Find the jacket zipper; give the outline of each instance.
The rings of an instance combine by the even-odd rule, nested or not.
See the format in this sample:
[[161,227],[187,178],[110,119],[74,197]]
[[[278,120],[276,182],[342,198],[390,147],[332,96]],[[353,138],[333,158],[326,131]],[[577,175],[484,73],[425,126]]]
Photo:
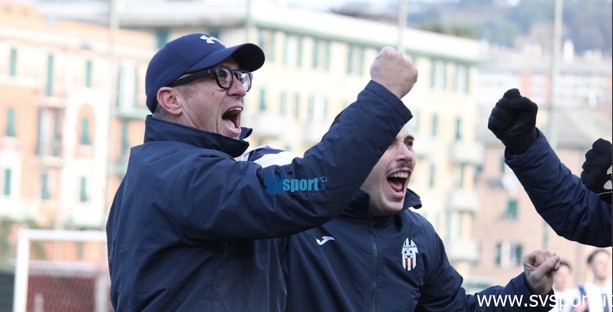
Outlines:
[[371,302],[370,307],[371,305],[370,311],[376,312],[376,300],[377,280],[378,258],[378,248],[376,238],[376,233],[373,222],[369,222],[369,231],[371,238],[373,254],[372,280],[371,287]]

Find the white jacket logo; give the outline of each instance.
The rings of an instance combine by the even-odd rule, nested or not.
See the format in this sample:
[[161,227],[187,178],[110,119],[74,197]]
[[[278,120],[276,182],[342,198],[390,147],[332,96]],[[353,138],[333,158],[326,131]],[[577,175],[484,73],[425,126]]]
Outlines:
[[214,41],[216,41],[222,44],[218,39],[212,36],[201,35],[200,39],[205,41],[209,44],[214,44]]
[[417,255],[418,251],[417,247],[413,241],[408,238],[406,238],[403,245],[402,250],[402,262],[404,269],[410,271],[416,267],[417,263]]
[[320,239],[316,239],[316,242],[320,245],[322,245],[329,241],[334,240],[336,240],[333,237],[329,236],[323,236],[321,240]]

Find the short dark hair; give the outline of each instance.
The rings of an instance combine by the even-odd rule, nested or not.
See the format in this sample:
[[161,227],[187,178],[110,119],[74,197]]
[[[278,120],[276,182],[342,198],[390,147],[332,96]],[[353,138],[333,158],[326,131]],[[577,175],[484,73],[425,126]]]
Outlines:
[[590,265],[591,265],[592,262],[594,257],[599,253],[603,253],[607,255],[610,259],[611,255],[607,250],[603,249],[597,249],[590,253],[590,254],[587,259],[587,264]]
[[572,271],[572,267],[568,261],[564,260],[560,260],[560,267],[565,266],[570,270],[568,271]]

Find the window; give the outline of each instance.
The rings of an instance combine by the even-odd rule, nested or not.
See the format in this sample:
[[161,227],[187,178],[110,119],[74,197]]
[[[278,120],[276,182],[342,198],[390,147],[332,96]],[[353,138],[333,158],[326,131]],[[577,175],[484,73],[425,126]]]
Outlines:
[[11,48],[10,50],[9,69],[9,76],[11,77],[15,77],[17,73],[17,55],[18,57],[17,51],[15,48]]
[[86,202],[88,201],[87,184],[87,178],[85,177],[81,177],[80,180],[80,184],[79,201],[82,202]]
[[261,88],[259,94],[259,111],[261,112],[265,112],[267,109],[266,97],[266,93],[265,89]]
[[456,141],[460,141],[462,138],[462,133],[461,129],[462,125],[462,121],[458,116],[455,121],[455,136],[454,136]]
[[429,169],[429,176],[428,183],[429,187],[433,187],[435,186],[435,182],[436,168],[435,164],[431,163]]
[[14,137],[16,136],[15,123],[15,110],[12,108],[8,108],[7,113],[6,129],[5,134],[10,137]]
[[496,245],[495,256],[495,264],[499,267],[515,267],[520,266],[522,262],[523,251],[523,247],[520,243],[500,242]]
[[169,34],[168,29],[157,29],[155,33],[157,47],[158,49],[165,45],[167,43],[169,36]]
[[447,220],[446,226],[447,228],[445,235],[446,240],[452,241],[458,239],[462,238],[462,230],[463,226],[462,222],[462,218],[460,214],[452,212],[447,212],[446,216]]
[[219,39],[221,36],[221,34],[219,28],[215,28],[217,27],[213,28],[209,28],[207,32],[209,36],[210,35],[211,36]]
[[499,162],[500,166],[500,173],[505,173],[509,170],[507,170],[507,166],[506,164],[504,155],[503,154],[500,158]]
[[92,87],[92,77],[93,65],[91,60],[87,60],[85,66],[85,87],[90,88]]
[[300,118],[300,109],[299,104],[300,100],[300,96],[297,92],[293,97],[294,98],[293,103],[293,108],[294,118],[297,120],[301,119]]
[[42,173],[41,172],[40,181],[40,196],[41,200],[46,200],[50,199],[49,184],[49,177],[47,172],[46,171]]
[[364,49],[359,47],[353,46],[349,46],[348,50],[347,65],[347,74],[363,75],[364,53]]
[[45,155],[47,148],[45,147],[49,144],[48,141],[48,136],[46,135],[48,126],[48,119],[43,111],[39,111],[38,115],[37,126],[37,132],[36,155]]
[[329,43],[325,41],[319,40],[315,40],[313,47],[313,61],[312,65],[314,69],[321,69],[328,70],[329,68],[330,50]]
[[129,64],[122,64],[118,70],[118,78],[117,76],[118,86],[117,99],[119,107],[128,108],[134,107],[137,101],[136,98],[136,93],[138,90],[134,86],[137,80],[136,78],[137,72],[134,65]]
[[121,162],[123,162],[127,160],[128,156],[128,152],[130,147],[128,138],[128,134],[129,126],[127,120],[122,120],[121,125],[121,135],[120,156]]
[[4,179],[3,194],[6,196],[10,196],[11,194],[11,187],[12,173],[11,169],[7,168],[4,171]]
[[297,50],[297,61],[296,65],[299,67],[303,66],[302,65],[303,49],[303,42],[302,38],[298,37],[297,40],[297,45],[298,43]]
[[291,114],[291,106],[290,97],[288,93],[284,91],[284,92],[281,93],[281,110],[280,112],[282,116],[290,116]]
[[133,83],[133,105],[135,105],[137,104],[139,100],[138,96],[140,92],[139,86],[140,82],[139,75],[139,69],[136,65],[133,71],[133,78],[134,76]]
[[274,61],[276,56],[275,55],[275,50],[274,46],[275,44],[274,37],[274,33],[270,31],[262,30],[258,33],[258,45],[264,52],[266,56],[267,61],[275,62]]
[[300,65],[300,59],[301,55],[300,50],[301,50],[299,37],[293,36],[288,36],[285,41],[284,62],[285,65],[296,66]]
[[58,110],[48,109],[39,110],[38,120],[37,139],[37,155],[46,156],[61,156],[61,128],[62,126],[61,115]]
[[433,61],[431,67],[431,85],[432,89],[436,89],[443,90],[446,88],[447,71],[446,70],[446,63],[442,61]]
[[315,110],[315,100],[312,96],[308,98],[308,119],[309,121],[313,121],[314,120]]
[[463,165],[458,165],[453,167],[452,172],[452,184],[454,188],[463,188],[464,184],[465,172],[465,166]]
[[517,219],[518,207],[518,203],[516,199],[512,198],[510,199],[509,199],[507,203],[507,207],[504,214],[504,218],[513,220]]
[[431,135],[432,137],[436,137],[438,133],[438,116],[437,114],[433,114],[432,116],[431,131]]
[[46,96],[52,96],[53,94],[54,64],[54,55],[50,54],[47,57],[47,68],[46,85],[45,92]]
[[90,126],[89,119],[87,118],[83,118],[81,122],[81,145],[90,145],[91,143],[90,130]]
[[469,89],[469,70],[468,66],[464,65],[457,65],[456,68],[454,82],[454,88],[455,92],[462,93],[468,93]]
[[313,96],[309,98],[308,113],[308,120],[312,122],[320,123],[325,121],[326,112],[327,108],[327,103],[326,99],[322,96]]

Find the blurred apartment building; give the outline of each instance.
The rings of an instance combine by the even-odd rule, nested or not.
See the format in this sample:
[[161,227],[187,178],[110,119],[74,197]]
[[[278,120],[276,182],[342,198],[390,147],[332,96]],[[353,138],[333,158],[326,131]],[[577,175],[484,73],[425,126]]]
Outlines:
[[[321,12],[312,12],[272,6],[257,0],[115,1],[59,1],[50,1],[39,8],[5,2],[0,5],[0,107],[6,117],[0,120],[0,191],[0,219],[20,222],[29,220],[41,227],[103,229],[108,208],[125,169],[130,147],[142,143],[144,119],[148,112],[144,104],[144,76],[148,60],[164,42],[190,32],[208,32],[229,46],[250,40],[264,49],[267,58],[265,66],[254,73],[254,85],[247,97],[241,125],[255,128],[250,145],[273,144],[300,154],[319,141],[336,114],[353,101],[369,79],[369,66],[381,47],[386,45],[399,46],[410,56],[420,71],[419,81],[404,101],[414,114],[411,125],[419,161],[409,186],[422,197],[423,209],[417,210],[432,222],[445,243],[449,258],[463,275],[488,276],[484,283],[501,282],[523,270],[517,257],[541,246],[540,233],[525,232],[526,237],[518,238],[518,222],[534,231],[543,231],[540,219],[521,190],[517,192],[515,211],[521,219],[504,230],[502,220],[488,216],[506,208],[509,196],[504,188],[490,186],[489,179],[496,185],[509,175],[501,168],[502,146],[486,131],[488,111],[506,89],[515,86],[530,87],[529,97],[541,91],[548,78],[544,72],[527,77],[526,72],[517,68],[492,70],[489,78],[479,78],[479,66],[490,63],[481,42],[411,29],[398,30],[395,25]],[[576,173],[590,141],[569,151]],[[611,88],[611,70],[608,75],[585,78]],[[65,22],[62,17],[82,22]],[[555,233],[549,237],[554,247]],[[499,86],[487,85],[499,80]],[[509,244],[522,245],[514,249]]]
[[479,276],[494,283],[503,283],[521,270],[521,257],[532,250],[547,248],[557,253],[572,265],[575,283],[580,283],[588,278],[587,256],[595,247],[585,246],[559,237],[539,216],[511,170],[504,164],[502,143],[487,129],[487,120],[492,107],[507,89],[515,87],[539,105],[537,127],[542,130],[564,164],[576,175],[580,175],[586,153],[597,138],[604,138],[611,141],[612,125],[612,77],[611,56],[602,56],[595,50],[579,56],[574,53],[571,43],[567,41],[562,46],[562,56],[558,64],[558,74],[552,87],[550,53],[545,53],[537,46],[526,47],[523,51],[514,51],[493,47],[489,49],[487,61],[479,66],[478,89],[475,98],[479,110],[478,139],[484,146],[484,162],[476,177],[476,187],[480,194],[481,209],[476,216],[472,235],[479,240],[481,248],[481,259],[470,268],[471,277]]
[[[129,147],[142,141],[143,129],[140,110],[135,118],[129,115],[138,106],[144,107],[144,70],[157,44],[150,34],[128,30],[111,31],[107,26],[44,17],[37,6],[0,1],[0,167],[0,311],[10,311],[16,289],[13,282],[16,263],[18,231],[19,227],[45,229],[103,229],[110,200],[125,168],[121,167],[127,156]],[[108,277],[106,270],[106,247],[98,241],[89,243],[53,241],[49,243],[32,244],[29,283],[27,291],[36,296],[27,298],[30,311],[38,306],[48,311],[66,311],[72,309],[61,302],[88,302],[79,309],[94,311],[94,306],[104,307],[109,300],[104,282]],[[93,293],[104,290],[106,300],[97,300],[92,296],[85,296],[88,290]],[[88,262],[88,266],[76,265],[77,261]]]
[[2,171],[0,205],[0,215],[7,219],[32,222],[38,226],[48,228],[102,228],[115,183],[109,182],[118,173],[116,166],[125,160],[129,146],[142,142],[142,126],[140,121],[131,129],[129,119],[124,118],[131,110],[144,105],[144,71],[155,47],[155,40],[146,33],[124,30],[111,32],[108,27],[85,23],[52,19],[42,16],[36,6],[15,4],[3,1],[0,5],[0,105],[2,112],[0,144],[0,155]]
[[[23,98],[2,98],[2,106],[9,117],[1,124],[6,130],[2,152],[4,172],[1,216],[15,220],[32,220],[41,226],[60,228],[103,228],[108,207],[125,168],[129,147],[142,142],[143,121],[147,113],[144,104],[144,75],[148,59],[159,45],[182,34],[197,31],[213,34],[228,45],[250,41],[262,46],[267,56],[266,66],[254,73],[254,86],[247,97],[242,124],[256,129],[250,140],[252,145],[273,144],[300,154],[319,141],[338,112],[352,102],[369,80],[369,66],[381,47],[398,44],[398,29],[393,25],[325,13],[301,11],[241,1],[160,1],[146,5],[139,1],[125,2],[118,9],[117,18],[122,30],[114,31],[107,27],[70,22],[78,27],[63,34],[53,25],[60,25],[60,19],[30,14],[15,18],[21,21],[31,18],[44,26],[29,31],[31,37],[11,35],[35,22],[8,24],[10,20],[2,18],[3,38],[0,48],[2,85],[10,89],[23,88]],[[408,29],[404,32],[405,51],[420,69],[420,82],[404,100],[415,116],[410,124],[415,134],[419,165],[410,184],[422,195],[425,209],[419,210],[435,224],[448,244],[450,258],[459,265],[478,259],[478,243],[471,236],[472,221],[479,204],[473,181],[476,167],[482,160],[482,149],[476,139],[474,98],[477,66],[481,56],[478,43],[471,40]],[[73,3],[59,10],[65,14],[77,9],[82,19],[93,19],[82,6]],[[109,35],[135,36],[130,40],[110,44]],[[2,4],[7,12],[27,10],[10,2]],[[99,32],[97,40],[84,30],[92,28]],[[142,33],[124,32],[125,28],[140,29]],[[42,42],[36,38],[54,38]],[[101,15],[109,14],[107,6]]]

